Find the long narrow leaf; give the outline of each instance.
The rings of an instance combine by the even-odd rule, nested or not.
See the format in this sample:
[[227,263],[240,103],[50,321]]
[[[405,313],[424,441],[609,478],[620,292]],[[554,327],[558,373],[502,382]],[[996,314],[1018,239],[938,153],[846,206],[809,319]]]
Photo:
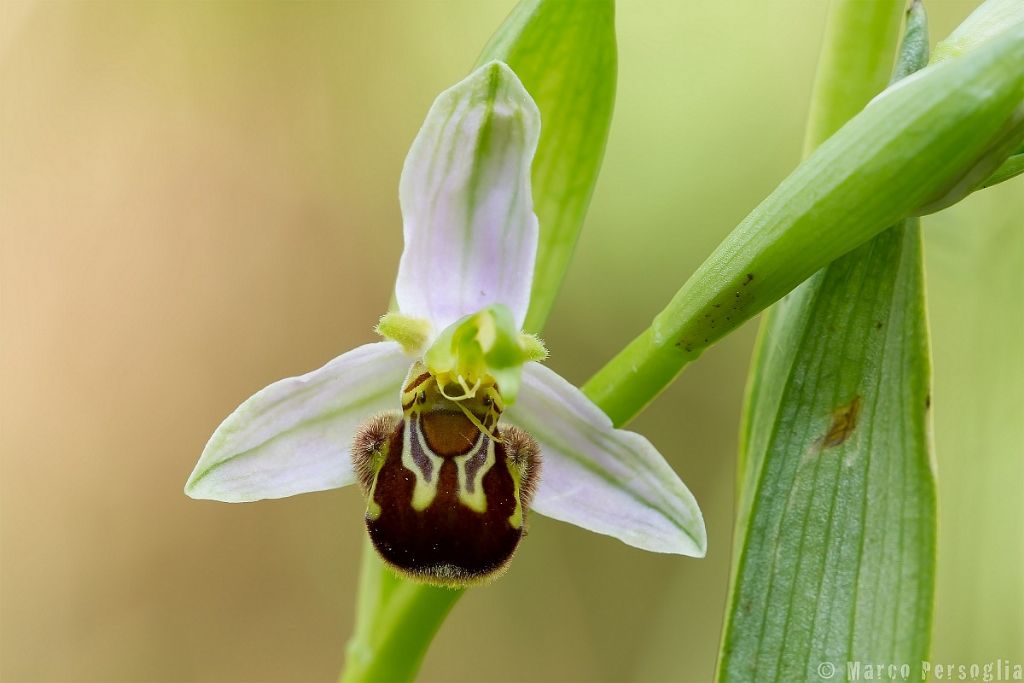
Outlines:
[[928,434],[929,366],[918,226],[915,219],[908,226],[893,228],[833,264],[781,305],[765,343],[787,346],[764,371],[760,382],[784,386],[776,411],[766,419],[756,416],[754,422],[767,433],[751,433],[746,467],[751,474],[744,489],[744,523],[720,666],[721,681],[792,681],[819,678],[819,666],[833,665],[845,671],[846,661],[907,663],[915,667],[926,657],[932,603],[935,532],[935,493]]

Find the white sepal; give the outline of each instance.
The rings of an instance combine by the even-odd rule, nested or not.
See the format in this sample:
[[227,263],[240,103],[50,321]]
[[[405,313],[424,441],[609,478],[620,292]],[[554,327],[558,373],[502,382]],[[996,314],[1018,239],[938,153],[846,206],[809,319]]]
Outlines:
[[519,400],[504,415],[509,421],[527,430],[540,444],[544,471],[531,509],[538,513],[619,539],[628,544],[645,550],[702,557],[706,550],[706,532],[702,516],[694,497],[660,454],[646,438],[633,432],[614,428],[609,418],[578,389],[551,370],[534,362],[524,365]]
[[185,487],[186,494],[194,498],[234,502],[248,502],[340,487],[355,482],[349,450],[357,427],[374,414],[395,408],[399,400],[401,385],[411,362],[395,342],[380,342],[362,346],[335,358],[322,367],[304,375],[280,380],[254,394],[224,420],[211,437]]

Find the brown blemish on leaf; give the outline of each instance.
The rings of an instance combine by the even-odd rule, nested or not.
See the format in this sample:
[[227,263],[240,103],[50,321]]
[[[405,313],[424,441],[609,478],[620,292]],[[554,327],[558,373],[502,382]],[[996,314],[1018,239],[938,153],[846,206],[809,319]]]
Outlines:
[[849,403],[839,407],[833,412],[831,422],[828,431],[821,441],[822,448],[828,448],[838,446],[845,442],[857,426],[861,403],[861,398],[858,394]]
[[925,406],[926,410],[930,409],[931,403],[931,398],[930,394],[927,394],[925,400]]

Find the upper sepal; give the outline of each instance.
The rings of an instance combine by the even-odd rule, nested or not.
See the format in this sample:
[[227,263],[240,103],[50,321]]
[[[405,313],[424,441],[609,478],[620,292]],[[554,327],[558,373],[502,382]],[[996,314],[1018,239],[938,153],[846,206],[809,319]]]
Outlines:
[[489,62],[437,97],[407,156],[399,185],[405,243],[396,284],[396,297],[402,314],[429,320],[436,332],[490,304],[502,304],[511,309],[517,330],[522,327],[529,301],[538,239],[538,226],[532,203],[531,167],[540,131],[540,116],[536,105],[512,70],[502,62]]

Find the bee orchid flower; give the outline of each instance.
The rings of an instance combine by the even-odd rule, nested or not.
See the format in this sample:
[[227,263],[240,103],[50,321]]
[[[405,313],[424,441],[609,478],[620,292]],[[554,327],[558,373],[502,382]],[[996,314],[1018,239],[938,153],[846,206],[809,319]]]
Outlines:
[[411,147],[399,181],[405,243],[395,289],[397,310],[383,316],[377,330],[386,340],[361,346],[304,375],[275,382],[241,404],[213,433],[184,489],[193,498],[246,502],[359,484],[367,499],[365,522],[371,541],[383,559],[401,573],[438,585],[463,585],[485,581],[503,572],[522,538],[529,510],[656,552],[703,556],[707,542],[701,512],[688,489],[646,437],[614,427],[609,418],[576,387],[540,363],[547,354],[540,340],[520,332],[530,299],[539,228],[532,203],[530,170],[540,131],[540,112],[516,75],[502,62],[489,62],[438,97]]

